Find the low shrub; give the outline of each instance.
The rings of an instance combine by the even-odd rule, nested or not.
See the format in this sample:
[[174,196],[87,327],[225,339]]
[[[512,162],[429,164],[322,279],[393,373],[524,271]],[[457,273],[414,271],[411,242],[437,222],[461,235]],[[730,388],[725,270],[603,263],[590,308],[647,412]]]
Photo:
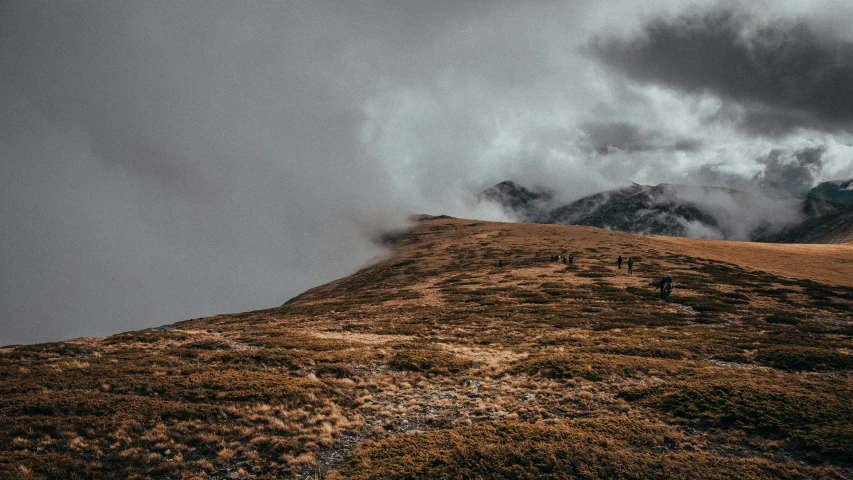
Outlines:
[[822,348],[799,346],[774,346],[766,348],[759,349],[754,358],[759,362],[772,367],[790,371],[815,371],[838,370],[848,370],[853,369],[853,356]]
[[679,449],[674,435],[645,423],[621,418],[614,422],[565,422],[552,425],[497,422],[460,428],[439,430],[415,435],[397,435],[356,450],[343,469],[330,478],[373,479],[433,478],[493,478],[538,479],[583,478],[640,479],[698,478],[713,479],[746,478],[796,478],[802,475],[808,476],[807,467],[801,467],[792,462],[773,463],[756,457],[737,458],[690,452]]
[[605,354],[591,354],[542,353],[514,362],[511,368],[511,372],[518,374],[522,373],[532,375],[539,374],[548,378],[561,379],[580,378],[592,381],[599,381],[613,377],[629,377],[638,375],[663,374],[676,365],[670,361],[636,356]]
[[450,353],[436,349],[430,349],[413,347],[411,348],[399,349],[390,360],[389,364],[393,369],[443,374],[459,372],[470,367],[470,361]]
[[705,376],[690,380],[653,385],[623,392],[622,397],[690,421],[702,427],[732,428],[773,438],[785,438],[789,449],[804,455],[809,454],[824,458],[850,462],[853,457],[853,406],[849,400],[853,395],[853,391],[848,384],[840,382],[796,383],[792,381],[782,382],[776,377],[760,378],[731,373],[725,377]]

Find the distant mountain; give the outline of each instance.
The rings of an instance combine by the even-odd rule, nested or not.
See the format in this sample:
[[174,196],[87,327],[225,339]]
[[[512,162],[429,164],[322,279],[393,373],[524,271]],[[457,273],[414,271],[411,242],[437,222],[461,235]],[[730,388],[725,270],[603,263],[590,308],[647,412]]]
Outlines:
[[853,179],[845,180],[830,181],[821,183],[809,191],[807,197],[845,203],[853,203]]
[[846,205],[820,198],[772,197],[759,193],[750,193],[719,187],[662,184],[654,186],[634,184],[630,186],[590,195],[564,205],[554,205],[554,193],[540,187],[526,188],[511,182],[503,182],[477,195],[480,201],[492,201],[502,206],[506,212],[519,221],[525,222],[585,225],[633,233],[688,237],[801,243],[812,242],[842,227],[849,222]]
[[807,219],[801,223],[774,233],[757,237],[756,240],[777,243],[842,243],[853,242],[853,204],[845,206],[843,210]]
[[633,233],[654,234],[674,236],[691,236],[688,230],[690,225],[701,225],[709,229],[719,229],[720,225],[711,213],[704,210],[687,198],[678,194],[685,187],[669,185],[648,186],[636,185],[588,196],[553,210],[546,215],[547,222],[570,225],[585,225]]
[[489,201],[502,206],[507,213],[522,222],[543,223],[543,214],[549,210],[555,194],[547,189],[540,187],[535,187],[528,189],[511,181],[504,181],[479,193],[477,197],[478,201]]
[[807,199],[804,203],[804,209],[808,214],[808,218],[801,223],[760,239],[766,241],[785,243],[840,243],[853,242],[853,179],[822,182],[807,193]]

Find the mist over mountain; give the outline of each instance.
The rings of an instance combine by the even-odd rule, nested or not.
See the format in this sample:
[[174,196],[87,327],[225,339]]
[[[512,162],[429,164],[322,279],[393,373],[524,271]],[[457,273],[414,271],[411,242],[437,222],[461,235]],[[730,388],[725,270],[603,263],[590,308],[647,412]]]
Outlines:
[[551,223],[570,225],[584,225],[634,233],[700,238],[804,243],[816,241],[853,221],[853,215],[845,204],[830,199],[841,197],[845,183],[839,183],[834,190],[824,185],[817,191],[824,192],[824,198],[811,193],[805,198],[762,192],[747,192],[721,187],[663,184],[652,186],[635,184],[586,196],[566,204],[554,205],[555,193],[539,186],[526,188],[508,180],[477,194],[478,202],[490,201],[500,205],[508,217],[524,222]]
[[807,192],[807,197],[803,202],[803,210],[808,217],[802,222],[788,227],[781,230],[757,236],[755,240],[780,243],[841,243],[853,241],[853,179],[822,182]]
[[839,180],[823,182],[811,189],[808,194],[809,198],[814,198],[827,200],[844,203],[853,203],[853,178],[846,180]]
[[478,202],[494,202],[510,213],[512,217],[524,222],[535,222],[542,223],[542,213],[553,208],[554,194],[552,190],[537,186],[528,189],[511,181],[505,181],[481,192],[477,196]]
[[757,236],[755,240],[778,243],[844,243],[853,241],[853,205],[848,205],[844,210],[830,214],[809,218],[800,223],[773,233]]

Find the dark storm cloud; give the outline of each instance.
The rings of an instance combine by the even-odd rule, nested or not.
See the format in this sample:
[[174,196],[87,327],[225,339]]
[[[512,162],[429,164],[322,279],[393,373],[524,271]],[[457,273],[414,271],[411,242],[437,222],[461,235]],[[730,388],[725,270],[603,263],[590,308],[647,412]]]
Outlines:
[[752,192],[761,191],[770,196],[789,195],[802,196],[818,182],[818,177],[824,166],[824,158],[826,151],[825,146],[814,146],[798,149],[773,149],[755,160],[761,166],[761,170],[753,175],[738,174],[722,170],[720,165],[702,165],[695,171],[695,177],[700,184],[712,186],[723,186],[737,190]]
[[588,146],[591,150],[603,155],[616,152],[682,151],[697,151],[701,146],[701,141],[694,139],[681,139],[673,141],[667,139],[659,132],[645,130],[634,124],[626,122],[606,122],[604,123],[586,123],[581,126],[581,130],[585,135]]
[[772,135],[787,133],[797,127],[828,130],[849,129],[853,123],[853,43],[826,34],[813,25],[800,21],[780,21],[758,24],[743,10],[727,10],[718,12],[688,14],[673,19],[663,18],[648,22],[640,34],[634,36],[597,38],[588,48],[596,58],[637,80],[660,84],[690,93],[710,93],[735,102],[745,109],[740,120],[754,133]]
[[822,157],[826,150],[820,146],[794,151],[773,150],[765,157],[758,160],[766,168],[756,177],[762,187],[798,195],[806,193],[816,182],[816,175],[823,166]]

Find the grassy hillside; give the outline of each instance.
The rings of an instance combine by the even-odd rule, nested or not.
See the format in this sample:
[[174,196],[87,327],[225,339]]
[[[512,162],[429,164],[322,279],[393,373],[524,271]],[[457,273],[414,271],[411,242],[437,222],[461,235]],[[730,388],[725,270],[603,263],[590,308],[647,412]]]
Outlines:
[[[853,245],[769,245],[639,236],[584,227],[495,223],[426,217],[410,230],[387,237],[394,253],[388,260],[303,294],[278,308],[195,320],[105,338],[0,348],[0,478],[812,478],[853,478],[853,268]],[[676,287],[669,303],[660,302],[653,284],[669,271]],[[615,266],[619,254],[637,259],[633,276]],[[573,266],[549,261],[551,254],[573,252]]]

